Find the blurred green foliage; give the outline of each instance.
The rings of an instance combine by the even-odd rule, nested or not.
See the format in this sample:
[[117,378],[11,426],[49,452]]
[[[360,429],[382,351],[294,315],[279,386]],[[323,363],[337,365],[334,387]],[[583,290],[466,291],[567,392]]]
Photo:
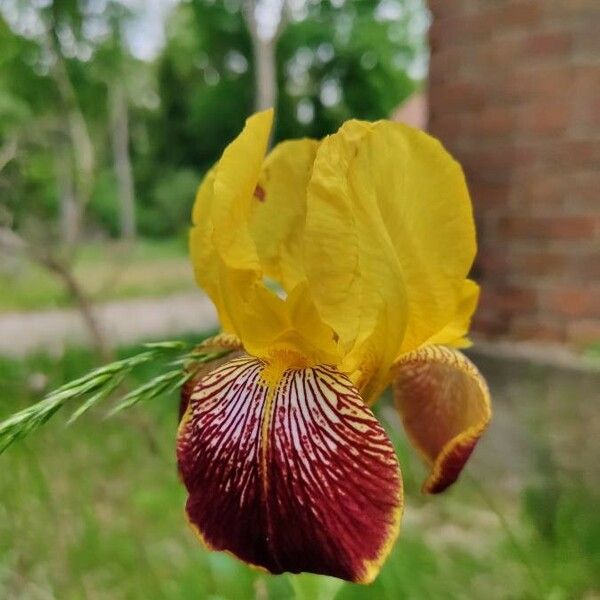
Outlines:
[[[86,210],[86,234],[116,237],[119,233],[119,195],[113,162],[110,96],[115,85],[125,86],[129,121],[129,149],[136,194],[136,210],[139,233],[148,236],[168,236],[186,229],[197,184],[253,111],[255,99],[252,44],[241,10],[242,0],[192,0],[174,5],[166,20],[166,42],[156,55],[143,61],[133,55],[125,33],[132,26],[144,35],[138,7],[111,0],[104,2],[101,14],[93,2],[57,0],[38,4],[11,2],[0,9],[0,150],[16,143],[16,155],[0,169],[1,225],[9,225],[43,239],[59,235],[61,200],[70,181],[58,172],[77,160],[71,145],[71,107],[78,106],[89,131],[95,155],[91,200]],[[404,0],[357,0],[353,2],[325,1],[294,3],[276,48],[278,98],[275,140],[306,136],[321,137],[335,131],[344,120],[353,117],[371,119],[386,117],[421,84],[422,75],[412,69],[426,60],[425,36],[428,20],[424,2]],[[63,63],[74,90],[73,100],[61,93],[56,71]]]

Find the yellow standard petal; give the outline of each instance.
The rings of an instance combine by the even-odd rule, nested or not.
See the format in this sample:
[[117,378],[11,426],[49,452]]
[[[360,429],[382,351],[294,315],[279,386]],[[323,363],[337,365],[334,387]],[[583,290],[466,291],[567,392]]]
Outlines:
[[350,120],[335,134],[322,142],[318,149],[308,190],[305,241],[305,267],[309,284],[319,312],[340,336],[340,341],[347,354],[344,368],[355,373],[353,380],[368,379],[364,393],[368,400],[374,399],[389,380],[389,367],[397,357],[440,335],[444,342],[461,344],[476,300],[475,288],[466,279],[475,254],[475,234],[470,201],[462,170],[437,141],[426,134],[401,124],[382,121],[374,124]]
[[444,345],[459,348],[464,348],[469,347],[471,343],[467,336],[473,314],[477,306],[480,291],[478,286],[474,281],[466,279],[463,284],[463,289],[460,300],[456,308],[456,311],[445,327],[444,327],[427,340],[426,344],[437,345]]
[[[194,225],[190,235],[190,249],[197,281],[212,299],[218,311],[221,324],[226,332],[237,335],[247,350],[255,356],[267,357],[274,352],[287,351],[303,356],[307,364],[334,363],[338,360],[338,348],[333,331],[321,319],[312,300],[309,289],[300,276],[290,275],[285,282],[290,283],[286,299],[267,286],[265,278],[282,270],[280,256],[286,254],[285,247],[292,237],[296,222],[302,221],[303,201],[289,194],[287,200],[295,201],[299,211],[292,205],[282,215],[285,182],[298,185],[298,190],[303,190],[302,178],[306,179],[314,142],[296,143],[296,151],[305,157],[294,170],[290,166],[289,148],[279,149],[265,164],[264,159],[272,122],[272,109],[250,116],[242,133],[226,148],[221,159],[209,173],[199,189],[193,212]],[[286,273],[300,273],[302,264],[298,261],[288,268],[290,261],[286,261]],[[272,225],[272,241],[266,239],[269,220]]]
[[[247,226],[254,190],[260,173],[272,122],[272,111],[264,111],[248,119],[244,130],[226,149],[221,159],[206,176],[198,191],[192,215],[193,225],[190,235],[190,252],[197,282],[211,298],[217,309],[222,326],[227,331],[234,332],[236,328],[231,320],[239,311],[238,303],[250,292],[253,279],[260,270],[260,263]],[[240,284],[237,294],[232,298],[228,298],[223,288],[232,281],[223,282],[224,278],[233,279]],[[222,276],[227,269],[227,277]]]
[[386,377],[391,363],[397,354],[406,327],[407,313],[407,295],[400,264],[389,236],[375,187],[376,168],[364,154],[366,141],[373,131],[372,125],[356,121],[345,123],[338,133],[325,139],[318,149],[308,190],[305,241],[305,267],[309,284],[319,312],[338,334],[341,345],[346,355],[344,370],[351,372],[366,368],[379,374],[375,379],[379,381]]
[[302,237],[306,215],[306,191],[319,143],[315,140],[303,139],[279,143],[267,157],[264,163],[255,195],[256,199],[250,223],[250,230],[266,275],[273,280],[279,282],[284,289],[289,292],[300,282],[305,279],[303,261]]
[[459,351],[443,346],[427,346],[402,356],[394,366],[394,398],[409,439],[430,465],[432,471],[423,485],[424,493],[437,493],[443,491],[457,479],[461,471],[491,419],[491,408],[489,392],[484,379],[473,363]]

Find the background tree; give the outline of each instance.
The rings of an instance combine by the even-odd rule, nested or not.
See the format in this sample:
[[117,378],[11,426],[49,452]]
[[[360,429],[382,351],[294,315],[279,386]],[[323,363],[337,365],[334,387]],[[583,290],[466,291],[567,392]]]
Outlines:
[[[22,35],[12,42],[13,51],[5,57],[6,76],[0,82],[8,97],[13,97],[13,107],[20,107],[18,117],[6,123],[10,139],[17,140],[18,151],[10,168],[3,171],[2,177],[11,194],[3,203],[4,222],[0,243],[5,252],[18,253],[42,266],[59,279],[81,313],[94,344],[101,355],[108,356],[108,346],[96,317],[89,297],[74,274],[73,266],[82,237],[85,211],[91,201],[96,170],[96,148],[92,139],[103,113],[95,111],[97,100],[103,97],[97,81],[89,78],[83,66],[92,56],[93,48],[83,34],[83,17],[76,2],[56,2],[38,9],[27,6],[13,14],[12,30],[22,28]],[[31,170],[39,172],[43,193],[30,195],[28,188],[36,178],[31,176]],[[9,37],[11,32],[2,22],[4,37]],[[5,38],[4,43],[10,48],[12,43]]]
[[166,23],[166,44],[144,60],[135,57],[127,35],[146,5],[126,9],[123,1],[57,0],[38,4],[11,2],[0,7],[4,19],[0,23],[0,162],[5,164],[0,176],[4,221],[30,245],[52,252],[64,265],[72,264],[80,240],[102,237],[166,237],[185,232],[197,182],[243,125],[245,118],[257,107],[276,104],[277,120],[273,141],[304,136],[321,137],[335,130],[348,117],[375,119],[389,116],[396,106],[421,85],[426,58],[425,37],[427,14],[421,0],[324,0],[318,3],[297,0],[196,0],[174,4]]
[[134,91],[136,79],[135,73],[136,69],[144,69],[140,62],[134,59],[128,51],[124,38],[123,26],[131,16],[131,12],[118,3],[114,2],[109,4],[102,13],[109,33],[104,41],[97,49],[91,67],[95,71],[94,75],[105,84],[107,101],[107,128],[109,132],[118,208],[119,234],[122,239],[129,241],[135,239],[137,228],[136,219],[134,174],[130,151],[130,96]]
[[244,0],[242,7],[242,13],[251,39],[255,90],[255,110],[259,111],[277,105],[278,96],[277,75],[277,47],[278,41],[288,22],[290,9],[288,0]]
[[[168,22],[166,47],[157,61],[159,107],[148,115],[144,127],[148,144],[136,159],[137,184],[140,191],[140,228],[154,235],[165,235],[179,227],[186,227],[191,203],[198,180],[219,156],[225,145],[241,128],[246,117],[258,106],[276,104],[277,123],[274,140],[307,136],[319,138],[336,130],[346,118],[376,119],[388,117],[399,104],[421,86],[427,58],[425,40],[428,18],[423,3],[412,0],[358,0],[354,2],[286,2],[274,0],[192,0],[175,8]],[[269,79],[256,54],[270,54],[275,60],[276,98],[269,84],[257,84]],[[266,7],[274,10],[263,38],[259,35],[261,12]]]

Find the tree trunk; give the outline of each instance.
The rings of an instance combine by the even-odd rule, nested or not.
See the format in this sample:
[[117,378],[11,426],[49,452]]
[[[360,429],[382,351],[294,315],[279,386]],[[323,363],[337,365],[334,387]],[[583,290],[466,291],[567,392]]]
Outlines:
[[110,91],[111,134],[114,165],[118,189],[120,213],[120,227],[122,239],[131,241],[135,238],[136,232],[135,205],[134,185],[129,150],[129,131],[127,99],[124,86],[121,81],[116,81]]
[[276,54],[276,38],[266,39],[261,39],[257,34],[252,35],[254,62],[255,84],[255,109],[259,111],[276,106],[277,100]]
[[68,150],[62,143],[59,143],[55,155],[55,166],[57,190],[59,200],[60,214],[60,235],[62,244],[67,248],[73,248],[79,240],[79,236],[81,224],[82,214],[81,206],[76,196],[72,165]]
[[[255,110],[260,111],[269,108],[277,108],[278,93],[276,61],[276,49],[278,40],[287,23],[288,17],[288,9],[287,0],[283,0],[280,8],[281,12],[277,15],[278,21],[272,35],[262,36],[257,18],[257,0],[245,0],[243,4],[243,13],[247,28],[251,38],[254,63],[255,95]],[[269,144],[269,148],[272,143],[275,127],[273,127]]]
[[87,295],[72,272],[71,268],[52,258],[42,259],[47,268],[55,273],[62,281],[79,310],[85,325],[90,335],[92,344],[100,359],[104,362],[109,362],[112,358],[112,353],[102,328],[95,314],[91,300]]
[[56,84],[63,107],[72,149],[73,165],[74,197],[80,206],[79,211],[83,213],[90,199],[93,188],[95,165],[95,152],[90,133],[84,116],[81,110],[73,83],[70,78],[64,57],[62,53],[55,23],[48,25],[48,43],[55,60],[51,73]]

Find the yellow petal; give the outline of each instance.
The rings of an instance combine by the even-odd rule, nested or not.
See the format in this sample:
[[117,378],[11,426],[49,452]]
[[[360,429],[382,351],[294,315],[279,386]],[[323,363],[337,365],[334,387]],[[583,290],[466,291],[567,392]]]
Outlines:
[[[267,145],[272,121],[272,111],[265,111],[249,118],[243,131],[226,149],[220,161],[209,172],[199,188],[192,214],[193,226],[190,235],[190,252],[197,282],[211,298],[217,309],[222,326],[226,331],[235,332],[236,328],[231,318],[240,311],[230,303],[240,300],[239,295],[248,293],[253,281],[261,271],[256,250],[247,229],[246,221],[249,214],[253,191],[258,179]],[[226,265],[230,265],[232,273],[227,274],[240,280],[243,285],[234,298],[227,298],[224,293],[221,273]]]
[[394,398],[409,439],[430,465],[432,471],[423,485],[424,493],[437,493],[443,491],[456,480],[491,418],[491,408],[489,392],[484,379],[473,363],[459,351],[442,346],[427,346],[400,357],[394,366]]
[[220,257],[227,266],[236,271],[246,270],[252,272],[260,271],[260,264],[256,248],[249,231],[248,224],[255,200],[254,193],[261,170],[269,139],[273,116],[272,109],[254,115],[247,120],[245,128],[235,141],[226,148],[215,170],[211,216],[215,230],[213,240]]
[[305,239],[305,267],[309,284],[319,312],[337,333],[346,358],[343,368],[350,373],[366,364],[379,372],[379,379],[386,375],[397,352],[406,327],[407,299],[401,267],[386,229],[375,188],[376,166],[362,155],[366,148],[366,140],[373,131],[372,125],[352,120],[343,126],[338,133],[325,139],[318,150],[308,191]]
[[[265,285],[264,277],[268,274],[267,254],[273,255],[275,251],[264,242],[264,236],[253,237],[252,225],[260,200],[256,194],[273,192],[273,201],[282,203],[282,185],[276,174],[273,190],[270,186],[265,190],[257,187],[263,168],[263,163],[272,121],[272,110],[250,116],[243,131],[226,149],[220,161],[209,173],[199,190],[193,212],[194,225],[190,235],[190,249],[197,281],[212,299],[218,311],[220,320],[225,331],[237,335],[247,350],[256,356],[266,356],[274,350],[287,350],[304,355],[311,362],[336,362],[338,358],[337,345],[330,327],[323,324],[314,306],[308,287],[300,282],[289,290],[288,299],[281,298]],[[276,237],[283,241],[289,233],[283,227],[290,227],[291,220],[273,218]],[[267,225],[261,224],[261,217],[256,217],[257,229],[263,233]],[[299,324],[296,314],[299,305],[305,320]],[[277,153],[271,162],[279,161]]]
[[451,346],[458,348],[465,348],[471,345],[470,340],[466,337],[468,333],[472,316],[475,311],[479,297],[479,286],[471,280],[464,280],[462,295],[455,314],[445,327],[439,331],[427,340],[426,344]]
[[366,363],[377,369],[369,386],[376,392],[385,386],[392,361],[403,353],[416,348],[445,329],[450,330],[442,337],[455,336],[466,321],[464,313],[474,309],[474,303],[465,302],[465,281],[475,254],[475,234],[469,197],[461,168],[442,147],[440,143],[426,134],[398,123],[380,122],[373,124],[352,121],[345,124],[338,133],[324,140],[318,150],[308,191],[305,242],[305,270],[318,311],[335,330],[348,354],[346,369],[353,370]]
[[304,279],[303,259],[301,246],[304,223],[306,216],[306,191],[318,145],[316,140],[303,139],[284,142],[276,146],[267,157],[263,166],[256,195],[259,202],[255,202],[250,225],[251,234],[256,244],[257,250],[266,275],[281,284],[288,292]]

